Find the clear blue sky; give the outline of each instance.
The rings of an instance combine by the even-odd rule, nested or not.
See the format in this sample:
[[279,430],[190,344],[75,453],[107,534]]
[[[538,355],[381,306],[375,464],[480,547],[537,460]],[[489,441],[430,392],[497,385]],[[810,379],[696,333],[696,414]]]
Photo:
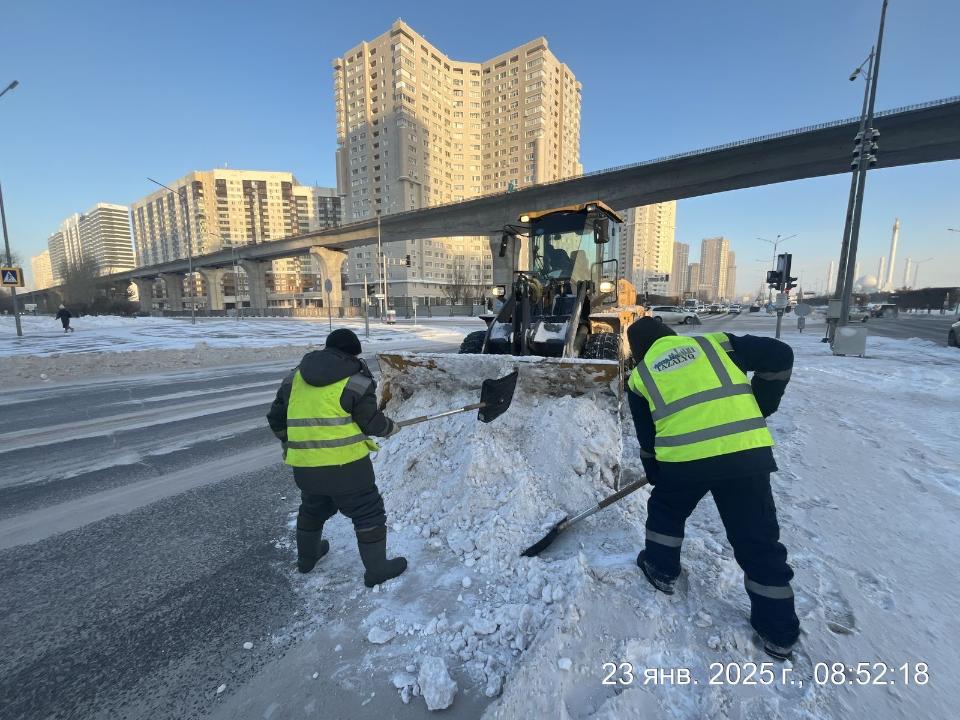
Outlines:
[[[12,242],[24,259],[40,251],[63,218],[101,201],[128,203],[153,190],[146,175],[165,181],[215,166],[293,171],[301,182],[334,185],[335,128],[330,60],[356,43],[382,33],[398,15],[452,57],[480,61],[542,34],[583,84],[582,161],[587,171],[858,114],[863,84],[847,82],[848,73],[864,59],[876,37],[880,0],[729,1],[529,2],[486,0],[482,3],[414,2],[319,3],[297,0],[276,4],[245,2],[51,2],[5,3],[0,15],[0,87],[17,78],[22,86],[0,99],[0,165]],[[787,246],[811,287],[821,280],[839,245],[848,184],[845,176],[796,182],[679,202],[677,239],[698,246],[702,237],[725,234],[737,253],[741,292],[756,287],[769,247],[754,238],[799,233]],[[936,258],[922,266],[920,284],[960,283],[960,234],[945,231],[960,226],[960,161],[870,173],[861,240],[863,272],[875,272],[879,256],[886,253],[894,216],[903,220],[898,280],[903,257]],[[960,4],[954,0],[890,0],[877,107],[883,109],[960,94],[960,56],[957,51]]]

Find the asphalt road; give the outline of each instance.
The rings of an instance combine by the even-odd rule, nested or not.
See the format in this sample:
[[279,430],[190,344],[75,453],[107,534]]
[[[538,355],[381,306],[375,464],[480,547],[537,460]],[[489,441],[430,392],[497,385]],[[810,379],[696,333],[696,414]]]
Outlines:
[[[266,667],[291,651],[302,653],[307,606],[293,570],[292,527],[299,495],[263,417],[287,366],[243,366],[14,391],[0,395],[0,597],[0,715],[4,720],[42,718],[200,718],[216,712]],[[423,706],[402,706],[390,686],[380,691],[385,717],[427,714]],[[339,716],[351,716],[361,705],[347,694],[319,705]],[[314,686],[321,698],[333,681],[323,678]]]

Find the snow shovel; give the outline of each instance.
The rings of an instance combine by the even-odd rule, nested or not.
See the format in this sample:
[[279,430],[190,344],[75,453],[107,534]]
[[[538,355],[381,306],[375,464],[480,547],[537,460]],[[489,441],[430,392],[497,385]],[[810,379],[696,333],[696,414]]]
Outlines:
[[644,477],[629,484],[618,491],[604,498],[594,505],[571,517],[567,516],[560,521],[540,540],[521,552],[521,557],[535,557],[552,544],[559,534],[578,522],[613,504],[647,484],[648,480]]
[[441,418],[456,414],[478,410],[478,419],[485,423],[491,422],[504,413],[509,408],[513,398],[519,371],[515,371],[497,379],[484,379],[481,386],[480,402],[463,407],[438,413],[401,420],[396,424],[401,428],[427,421]]

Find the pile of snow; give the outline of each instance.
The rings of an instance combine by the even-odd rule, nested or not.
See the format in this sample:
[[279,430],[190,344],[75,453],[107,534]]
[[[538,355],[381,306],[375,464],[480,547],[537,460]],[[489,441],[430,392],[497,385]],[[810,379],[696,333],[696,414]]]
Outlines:
[[[588,396],[548,398],[524,386],[522,372],[513,403],[506,413],[488,425],[477,421],[475,412],[413,426],[386,441],[374,462],[393,530],[413,535],[438,552],[447,566],[439,583],[457,589],[457,599],[472,610],[464,619],[442,610],[414,631],[423,651],[448,657],[489,697],[497,696],[516,663],[551,617],[560,614],[564,598],[583,578],[577,559],[556,560],[521,558],[519,552],[540,538],[568,511],[587,507],[609,492],[620,461],[622,437],[617,414]],[[402,403],[395,397],[385,411],[399,420],[477,402],[477,391],[467,383],[464,389],[443,393],[444,408],[437,408],[437,396],[428,386]]]

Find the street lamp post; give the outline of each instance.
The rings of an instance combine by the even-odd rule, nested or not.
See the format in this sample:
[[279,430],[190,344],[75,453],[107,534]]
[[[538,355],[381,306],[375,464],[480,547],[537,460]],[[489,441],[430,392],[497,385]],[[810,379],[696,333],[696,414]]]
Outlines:
[[[873,128],[874,111],[884,28],[888,0],[883,0],[877,42],[869,64],[870,68],[868,83],[869,92],[866,107],[866,115],[861,118],[861,125],[859,162],[856,167],[857,189],[853,205],[847,256],[843,269],[844,278],[841,298],[839,325],[844,326],[848,324],[850,303],[853,286],[858,242],[867,170],[876,159],[874,153],[878,149],[874,140],[880,135]],[[851,76],[851,80],[859,73],[855,71]]]
[[[3,203],[2,188],[0,188],[0,220],[2,220],[2,228],[4,236],[6,259],[7,264],[12,266],[12,259],[6,222],[5,211]],[[16,288],[11,286],[10,290],[12,303],[12,308],[15,320],[16,329],[18,337],[22,337],[23,335],[16,292]],[[19,81],[14,80],[0,92],[0,97],[19,86]]]
[[196,310],[195,285],[193,276],[192,239],[189,228],[188,206],[185,186],[183,195],[162,183],[148,177],[149,181],[169,191],[178,195],[181,199],[184,228],[187,238],[188,258],[188,274],[190,278],[190,299],[191,323],[196,325]]
[[911,286],[914,289],[919,289],[917,286],[917,282],[919,266],[920,264],[928,262],[935,259],[932,257],[930,257],[922,260],[914,261],[913,266],[913,272]]
[[[3,200],[2,187],[0,187],[0,221],[2,221],[2,227],[4,238],[6,258],[6,263],[12,267],[12,255],[10,247],[5,212]],[[23,335],[16,292],[16,287],[10,287],[13,314],[14,314],[17,336],[22,337]]]

